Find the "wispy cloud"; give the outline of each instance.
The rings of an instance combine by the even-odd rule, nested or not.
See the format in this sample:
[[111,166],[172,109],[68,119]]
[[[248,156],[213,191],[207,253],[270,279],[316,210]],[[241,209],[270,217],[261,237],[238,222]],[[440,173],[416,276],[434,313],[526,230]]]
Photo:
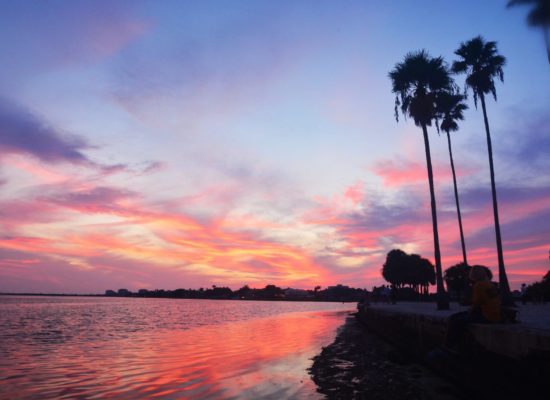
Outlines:
[[[35,73],[56,67],[60,67],[78,64],[96,63],[114,54],[151,29],[152,22],[138,16],[136,12],[138,2],[99,2],[85,0],[67,3],[61,1],[41,2],[33,4],[22,2],[12,2],[5,5],[0,19],[5,35],[17,39],[3,42],[3,51],[7,54],[18,53],[18,57],[5,57],[3,66],[11,78],[18,81]],[[0,80],[5,84],[12,86],[5,75]],[[19,49],[29,49],[23,52]]]
[[40,118],[24,108],[4,98],[0,98],[0,152],[5,153],[23,153],[31,155],[45,162],[68,162],[78,164],[94,164],[83,152],[91,147],[84,139],[74,135],[64,134]]

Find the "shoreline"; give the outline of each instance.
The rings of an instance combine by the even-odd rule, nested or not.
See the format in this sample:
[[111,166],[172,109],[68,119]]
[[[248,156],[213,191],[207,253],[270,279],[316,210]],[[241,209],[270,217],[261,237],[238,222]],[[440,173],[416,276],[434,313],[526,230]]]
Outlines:
[[458,387],[452,383],[438,376],[426,367],[401,352],[375,335],[366,331],[358,322],[354,316],[348,316],[344,324],[339,327],[334,342],[327,347],[323,347],[321,352],[313,358],[313,364],[308,370],[312,380],[317,386],[317,392],[324,395],[329,399],[373,399],[396,400],[400,399],[415,400],[430,400],[434,399],[448,400],[465,398],[466,394]]

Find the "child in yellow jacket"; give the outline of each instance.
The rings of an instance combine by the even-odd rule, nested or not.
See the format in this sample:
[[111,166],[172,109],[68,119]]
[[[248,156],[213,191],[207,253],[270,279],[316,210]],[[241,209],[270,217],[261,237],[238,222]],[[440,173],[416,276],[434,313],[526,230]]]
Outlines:
[[449,319],[445,346],[450,349],[455,349],[471,323],[495,323],[501,321],[501,300],[497,289],[494,284],[490,282],[490,279],[484,267],[477,265],[472,267],[469,276],[470,280],[474,282],[472,296],[472,307],[469,311],[461,312],[451,315]]

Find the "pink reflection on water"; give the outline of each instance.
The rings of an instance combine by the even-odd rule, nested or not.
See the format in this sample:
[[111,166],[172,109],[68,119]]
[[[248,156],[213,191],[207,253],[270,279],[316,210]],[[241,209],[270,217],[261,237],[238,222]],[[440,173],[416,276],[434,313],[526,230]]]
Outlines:
[[48,352],[32,353],[33,347],[25,347],[15,355],[23,367],[8,376],[5,368],[0,369],[3,382],[0,389],[0,397],[13,398],[115,398],[125,399],[146,398],[187,398],[191,399],[216,398],[317,398],[315,387],[305,370],[311,365],[310,359],[334,339],[337,327],[342,324],[346,313],[341,311],[320,312],[316,311],[285,314],[271,317],[188,329],[157,332],[142,332],[120,339],[81,342],[73,345],[51,346]]

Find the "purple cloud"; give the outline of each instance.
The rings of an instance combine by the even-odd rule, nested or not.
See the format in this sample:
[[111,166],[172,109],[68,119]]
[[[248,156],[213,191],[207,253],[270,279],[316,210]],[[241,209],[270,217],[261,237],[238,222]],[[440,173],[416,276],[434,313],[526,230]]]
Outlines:
[[[497,183],[497,197],[499,204],[499,209],[505,207],[513,207],[519,204],[529,202],[546,198],[550,198],[550,187],[525,187],[505,185]],[[459,194],[461,205],[466,209],[478,209],[484,206],[491,206],[490,187],[488,184],[482,186],[480,185],[461,190]],[[451,205],[454,201],[454,195],[449,191],[444,198],[445,204]]]
[[502,151],[502,154],[509,163],[511,161],[522,166],[530,167],[531,169],[548,168],[550,161],[548,154],[550,154],[550,117],[545,113],[532,115],[530,120],[523,122],[522,125],[517,125],[502,133],[504,137],[509,138]]
[[45,162],[68,162],[76,164],[93,164],[82,151],[92,147],[83,139],[74,135],[65,135],[34,114],[4,98],[0,98],[0,153],[18,153],[29,154]]
[[109,187],[96,187],[89,190],[83,191],[77,191],[58,193],[43,199],[44,201],[66,207],[86,210],[90,210],[95,208],[103,210],[119,210],[118,202],[125,199],[132,198],[137,196],[135,193],[128,190],[120,189]]
[[421,207],[426,200],[425,192],[419,192],[408,188],[404,188],[397,191],[395,197],[399,202],[388,204],[386,200],[382,198],[371,200],[367,206],[361,211],[351,213],[345,216],[347,222],[346,227],[352,231],[363,229],[376,230],[384,230],[406,224],[410,224],[414,225],[423,222],[430,215]]
[[[527,217],[507,223],[500,224],[504,242],[505,251],[512,250],[519,250],[534,247],[548,245],[550,234],[550,226],[540,221],[550,221],[550,211],[546,210]],[[471,243],[475,243],[475,247],[489,247],[494,246],[495,239],[494,226],[488,226],[473,234],[468,238]]]

